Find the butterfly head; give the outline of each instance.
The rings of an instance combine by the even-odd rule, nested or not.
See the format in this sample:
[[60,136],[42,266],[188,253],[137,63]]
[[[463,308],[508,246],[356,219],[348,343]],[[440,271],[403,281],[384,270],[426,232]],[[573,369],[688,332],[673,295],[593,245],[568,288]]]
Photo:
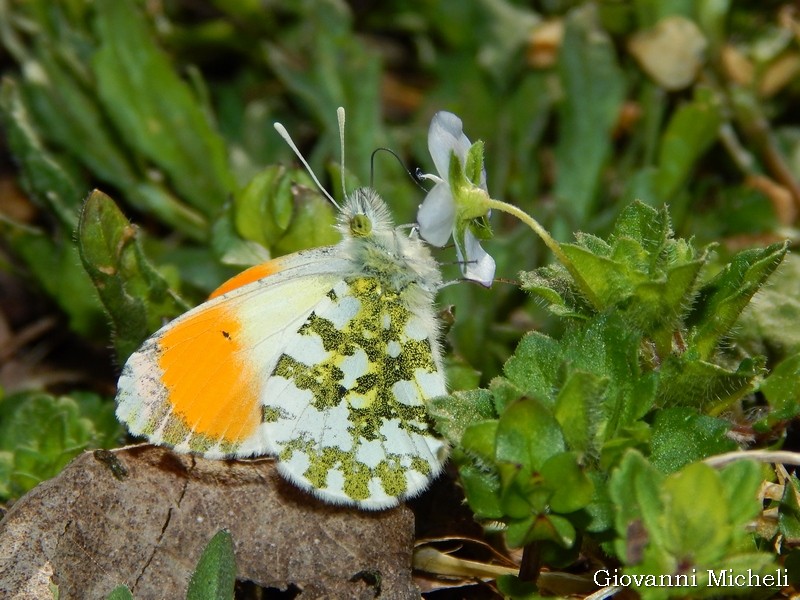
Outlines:
[[393,228],[390,213],[386,205],[377,192],[370,188],[364,187],[355,190],[352,194],[348,196],[341,210],[339,218],[339,228],[345,238],[362,239],[379,238],[386,234],[390,234]]

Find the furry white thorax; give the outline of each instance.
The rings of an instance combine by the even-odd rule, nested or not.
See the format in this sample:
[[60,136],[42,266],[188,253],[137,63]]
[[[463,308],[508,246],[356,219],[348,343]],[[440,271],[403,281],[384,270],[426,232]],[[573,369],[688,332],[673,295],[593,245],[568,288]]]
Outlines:
[[[409,234],[394,226],[387,206],[377,192],[370,188],[363,187],[357,189],[347,197],[340,214],[338,227],[343,236],[342,247],[347,257],[367,275],[375,277],[385,285],[397,292],[407,296],[410,302],[430,301],[441,286],[442,280],[437,264],[426,245],[414,230]],[[368,233],[356,235],[353,231],[353,223],[359,216],[366,217],[371,228]],[[421,292],[425,299],[415,298]]]

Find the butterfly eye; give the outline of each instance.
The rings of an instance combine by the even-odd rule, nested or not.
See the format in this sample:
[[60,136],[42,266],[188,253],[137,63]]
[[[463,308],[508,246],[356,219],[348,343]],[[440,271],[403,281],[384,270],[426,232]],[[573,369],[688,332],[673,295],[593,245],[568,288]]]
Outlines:
[[350,221],[350,232],[356,237],[366,237],[372,232],[372,223],[368,216],[364,214],[355,214]]

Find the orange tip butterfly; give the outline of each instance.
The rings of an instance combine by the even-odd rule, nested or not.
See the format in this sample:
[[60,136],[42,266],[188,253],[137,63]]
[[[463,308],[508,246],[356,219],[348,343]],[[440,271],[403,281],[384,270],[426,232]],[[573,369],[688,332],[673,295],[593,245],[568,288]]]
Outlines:
[[[373,189],[358,188],[339,206],[311,173],[318,186],[339,211],[338,226],[343,238],[338,244],[295,253],[252,267],[220,286],[207,301],[167,324],[146,341],[127,361],[119,378],[116,415],[134,435],[146,437],[152,443],[214,459],[274,455],[281,475],[327,502],[373,510],[389,508],[420,493],[442,469],[448,447],[435,432],[425,402],[446,392],[434,298],[442,283],[438,266],[416,231],[393,227],[387,205]],[[275,127],[311,172],[285,129],[276,122]],[[339,108],[340,137],[343,141],[344,111]]]

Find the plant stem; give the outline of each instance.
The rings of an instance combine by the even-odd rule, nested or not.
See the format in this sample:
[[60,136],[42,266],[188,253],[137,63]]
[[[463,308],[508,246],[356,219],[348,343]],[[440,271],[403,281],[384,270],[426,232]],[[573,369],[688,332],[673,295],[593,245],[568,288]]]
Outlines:
[[782,464],[800,465],[800,453],[785,451],[752,450],[748,451],[736,451],[709,457],[703,460],[703,462],[713,467],[718,468],[739,460],[755,460],[759,462]]
[[507,203],[490,198],[485,202],[488,208],[509,214],[520,220],[536,233],[553,253],[559,261],[568,271],[581,291],[596,309],[602,309],[599,300],[592,289],[577,270],[572,262],[563,251],[560,245],[538,221],[517,207]]
[[541,554],[538,545],[533,543],[524,546],[520,565],[519,576],[519,580],[535,583],[539,576],[541,567]]

